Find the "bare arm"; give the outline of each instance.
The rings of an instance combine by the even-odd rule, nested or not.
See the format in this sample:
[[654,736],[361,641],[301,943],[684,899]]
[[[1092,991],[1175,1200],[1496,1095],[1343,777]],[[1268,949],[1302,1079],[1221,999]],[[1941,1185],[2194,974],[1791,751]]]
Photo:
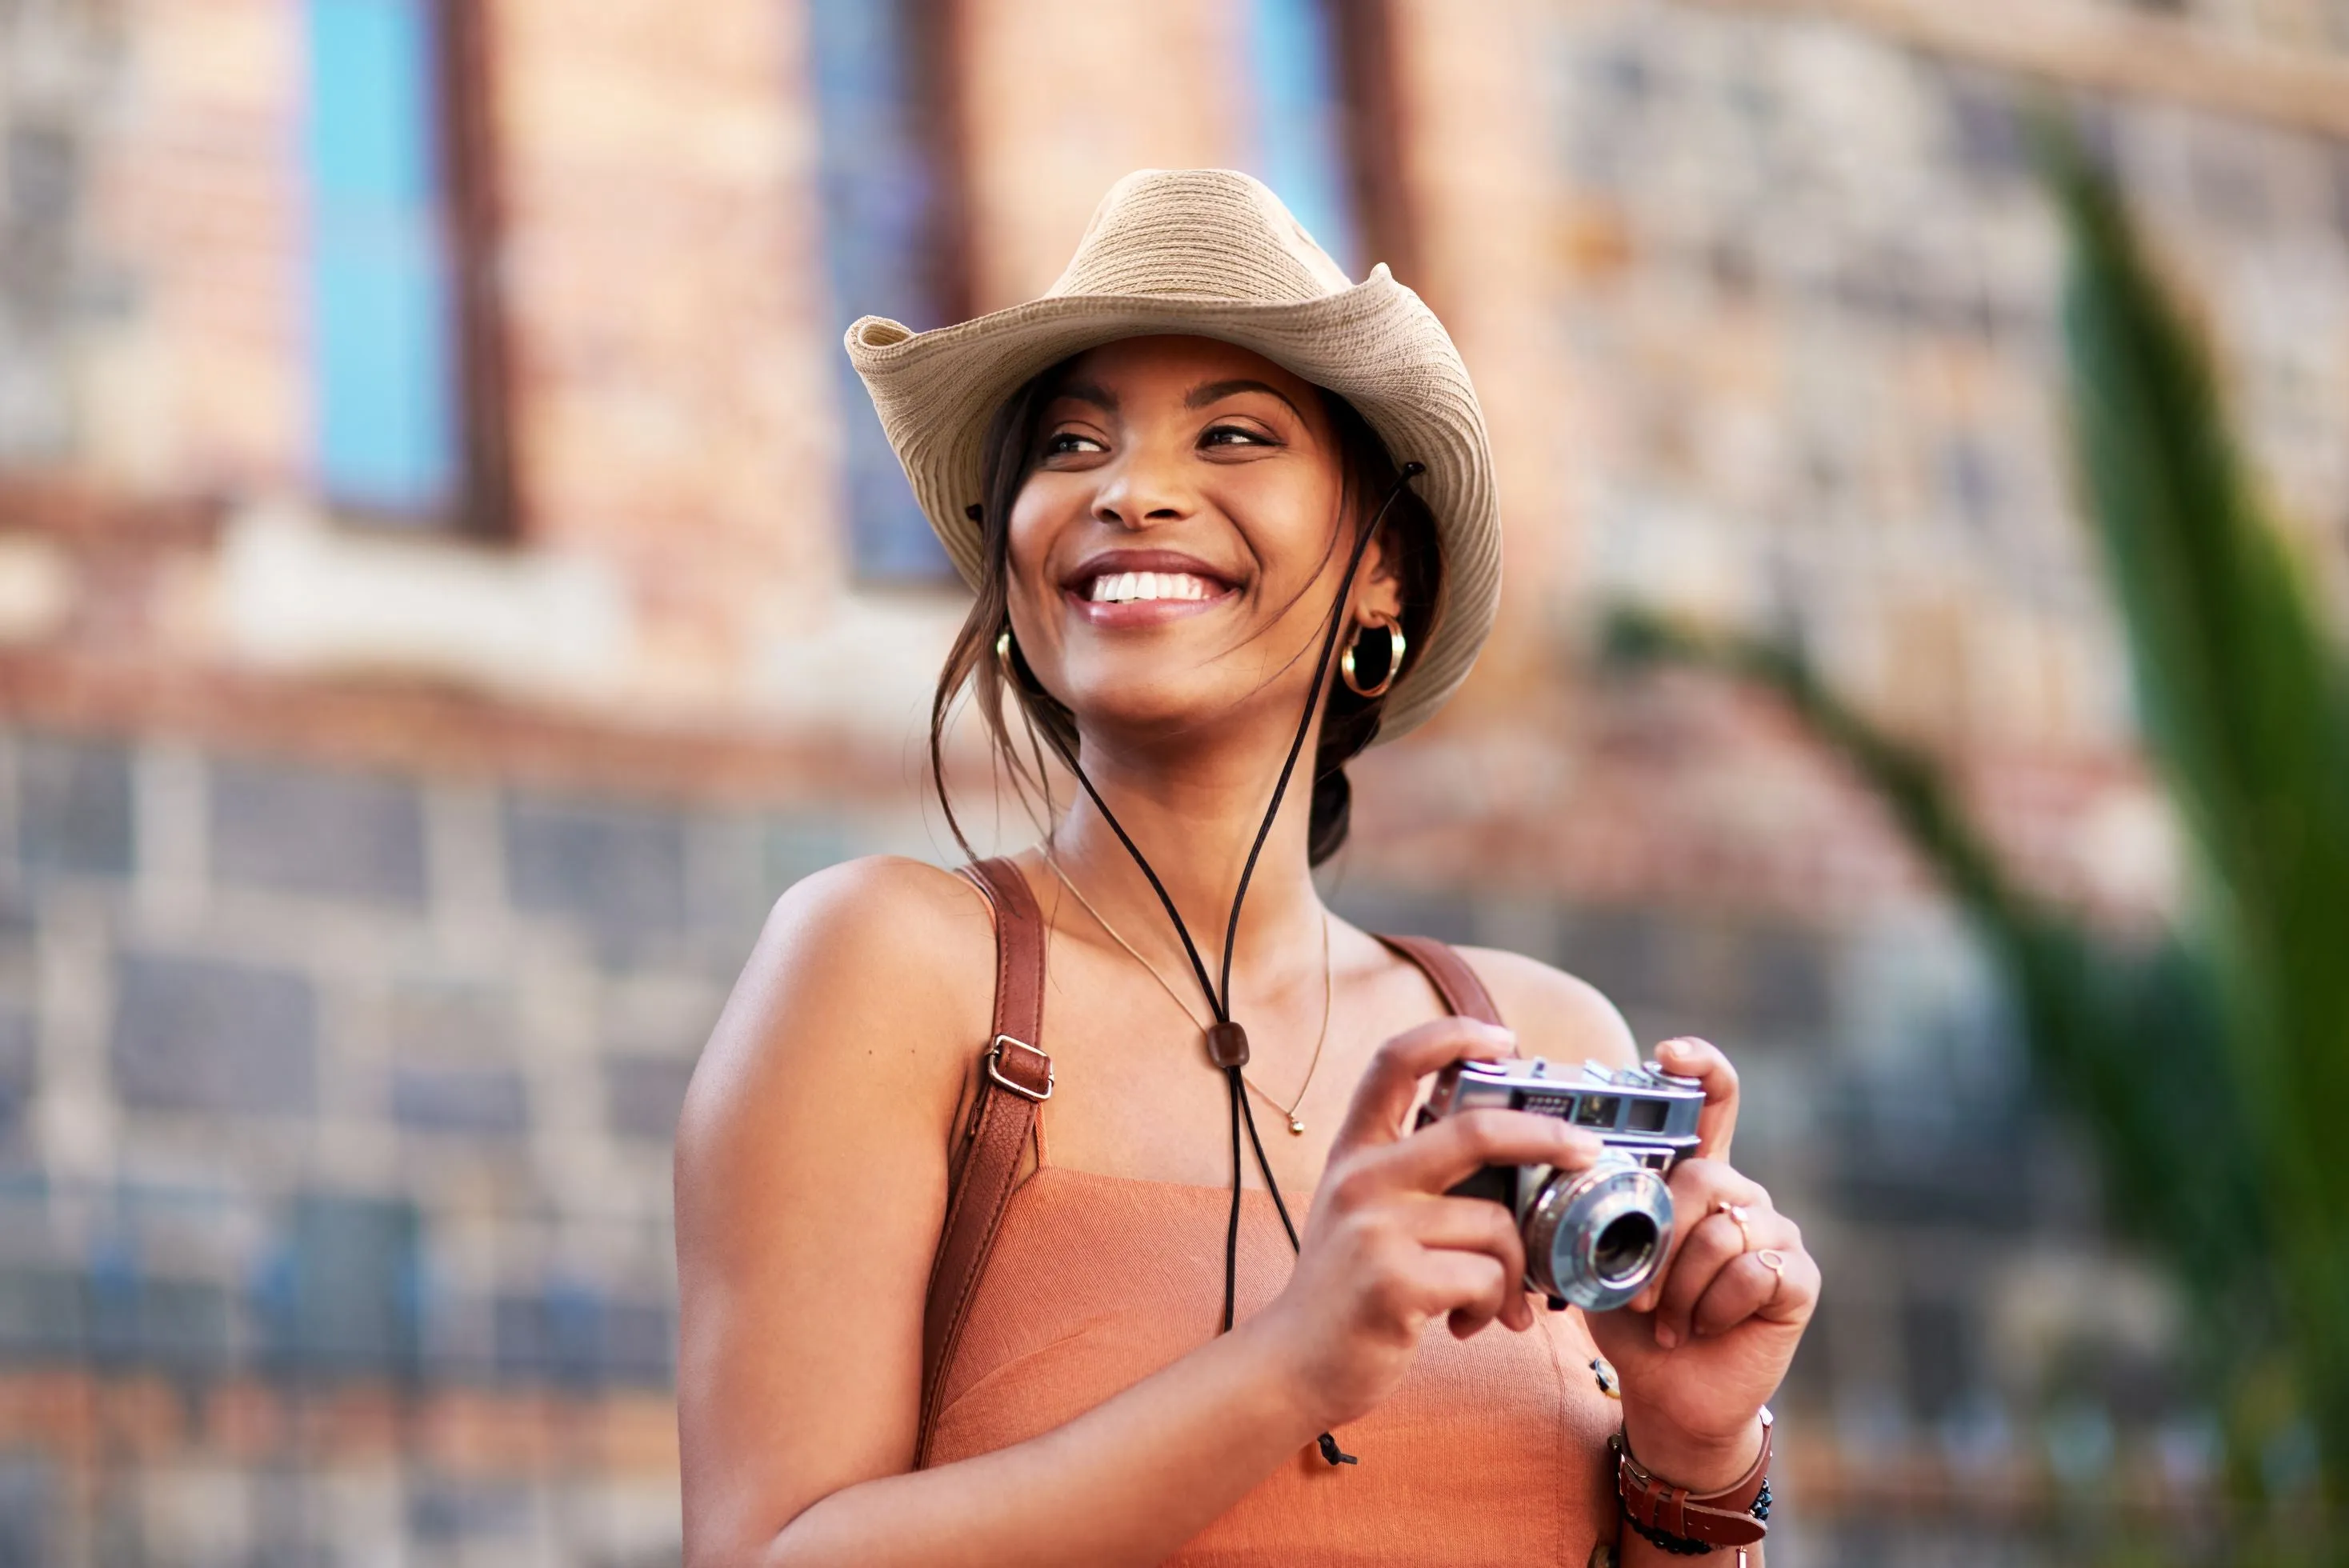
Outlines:
[[1488,1161],[1587,1161],[1596,1144],[1557,1123],[1510,1112],[1482,1112],[1403,1137],[1400,1126],[1422,1077],[1461,1055],[1507,1055],[1506,1036],[1459,1019],[1427,1025],[1387,1043],[1366,1075],[1314,1208],[1298,1272],[1280,1297],[1258,1315],[1054,1432],[997,1452],[910,1474],[920,1392],[920,1335],[927,1272],[944,1212],[947,1130],[966,1060],[985,1035],[994,948],[985,907],[968,887],[911,862],[864,861],[810,879],[780,903],[698,1070],[680,1125],[677,1185],[680,1293],[679,1393],[688,1561],[696,1565],[1154,1563],[1174,1550],[1315,1436],[1382,1401],[1409,1365],[1426,1321],[1446,1315],[1456,1333],[1532,1326],[1515,1229],[1498,1205],[1442,1196],[1444,1189]]
[[1312,1438],[1318,1429],[1257,1319],[1243,1326],[1058,1429],[1013,1447],[927,1470],[881,1477],[831,1493],[803,1512],[754,1561],[765,1563],[1079,1564],[1158,1562],[1203,1528]]

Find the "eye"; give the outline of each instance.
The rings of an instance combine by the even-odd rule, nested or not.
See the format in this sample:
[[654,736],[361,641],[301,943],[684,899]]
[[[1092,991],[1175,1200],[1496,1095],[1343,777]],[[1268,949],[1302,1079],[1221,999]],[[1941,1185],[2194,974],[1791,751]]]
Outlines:
[[1276,441],[1262,431],[1239,425],[1220,423],[1208,428],[1200,437],[1200,445],[1209,447],[1261,446],[1278,445]]
[[1041,456],[1048,459],[1056,456],[1086,454],[1106,451],[1105,445],[1094,438],[1074,431],[1060,431],[1048,436],[1042,444]]

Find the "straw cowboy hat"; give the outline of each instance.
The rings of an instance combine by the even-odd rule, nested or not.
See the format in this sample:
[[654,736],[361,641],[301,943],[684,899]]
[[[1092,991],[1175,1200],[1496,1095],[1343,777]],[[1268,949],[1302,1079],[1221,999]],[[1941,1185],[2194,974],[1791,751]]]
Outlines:
[[1236,170],[1140,170],[1119,181],[1101,202],[1067,269],[1040,299],[918,335],[897,322],[868,315],[849,327],[845,345],[926,516],[963,577],[978,582],[982,532],[968,511],[980,500],[984,433],[996,409],[1030,377],[1061,359],[1110,340],[1175,333],[1220,339],[1255,351],[1350,402],[1385,442],[1393,460],[1426,465],[1414,487],[1434,515],[1443,561],[1442,593],[1427,646],[1408,663],[1387,696],[1380,739],[1393,739],[1426,719],[1466,676],[1491,628],[1500,588],[1497,506],[1485,427],[1464,365],[1442,325],[1414,292],[1394,281],[1383,263],[1353,284],[1264,184]]

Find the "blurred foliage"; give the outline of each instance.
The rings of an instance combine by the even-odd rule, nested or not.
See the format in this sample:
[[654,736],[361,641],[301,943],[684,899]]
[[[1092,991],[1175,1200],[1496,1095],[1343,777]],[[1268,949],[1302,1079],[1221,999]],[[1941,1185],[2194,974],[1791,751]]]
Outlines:
[[[2236,1562],[2349,1563],[2349,663],[2327,635],[2309,576],[2270,517],[2226,419],[2209,347],[2166,287],[2116,190],[2065,138],[2047,137],[2044,165],[2071,242],[2064,320],[2069,351],[2071,428],[2083,499],[2127,637],[2145,747],[2174,800],[2190,859],[2187,903],[2168,936],[2131,943],[2099,934],[2019,887],[1956,804],[1940,768],[1836,698],[1792,644],[1695,631],[1633,608],[1610,617],[1607,652],[1618,666],[1669,661],[1723,669],[1774,690],[1871,784],[1970,917],[2013,993],[2036,1068],[2079,1116],[2100,1159],[2115,1223],[2168,1265],[2189,1310],[2191,1367],[2221,1422]],[[2314,1495],[2277,1456],[2305,1449],[2314,1433]]]

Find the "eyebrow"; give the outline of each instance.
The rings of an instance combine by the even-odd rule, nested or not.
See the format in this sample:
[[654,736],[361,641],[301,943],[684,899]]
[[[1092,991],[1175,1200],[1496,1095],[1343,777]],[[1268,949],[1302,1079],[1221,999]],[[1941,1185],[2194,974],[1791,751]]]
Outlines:
[[1116,413],[1120,407],[1119,399],[1112,390],[1097,383],[1087,381],[1071,381],[1055,388],[1052,395],[1055,399],[1065,398],[1089,403],[1111,414]]
[[1302,421],[1304,415],[1292,400],[1271,385],[1251,378],[1235,378],[1202,384],[1192,388],[1185,397],[1185,407],[1195,410],[1242,392],[1258,392],[1269,395],[1280,400]]

